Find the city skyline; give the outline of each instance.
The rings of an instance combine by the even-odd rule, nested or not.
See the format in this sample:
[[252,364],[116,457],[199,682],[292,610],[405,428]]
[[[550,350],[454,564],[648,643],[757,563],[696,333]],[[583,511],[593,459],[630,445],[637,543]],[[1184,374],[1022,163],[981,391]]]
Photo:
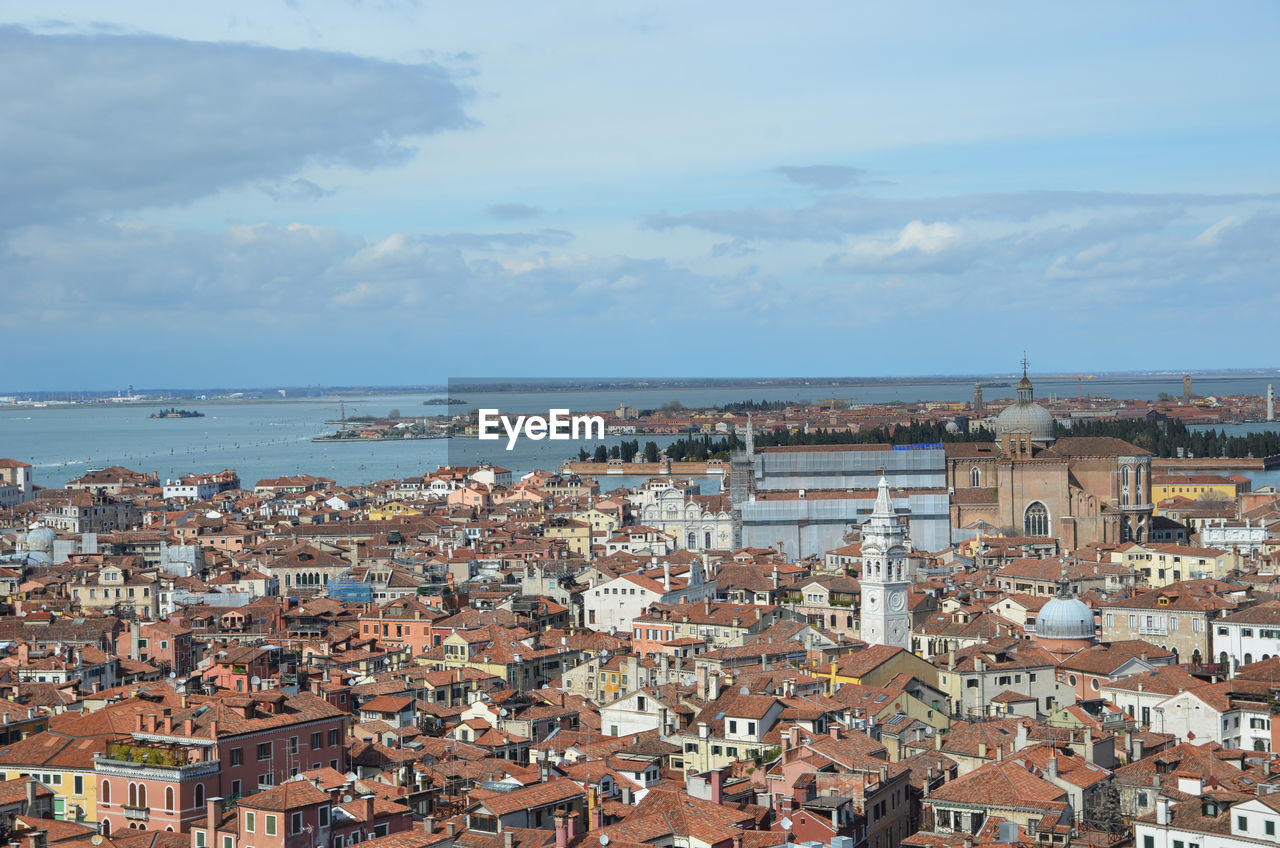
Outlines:
[[0,16],[0,41],[14,70],[0,92],[11,131],[0,135],[0,170],[11,189],[0,206],[0,300],[24,347],[39,338],[11,386],[72,391],[125,385],[419,384],[461,373],[799,374],[1007,373],[1017,352],[1030,347],[1037,372],[1265,367],[1257,342],[1276,307],[1280,211],[1274,51],[1275,7],[1250,3],[1208,13],[1190,6],[1093,4],[1048,10],[1013,6],[856,8],[701,5],[697,9],[479,5],[440,11],[417,3],[240,4],[174,9],[160,4],[54,2],[8,6]]

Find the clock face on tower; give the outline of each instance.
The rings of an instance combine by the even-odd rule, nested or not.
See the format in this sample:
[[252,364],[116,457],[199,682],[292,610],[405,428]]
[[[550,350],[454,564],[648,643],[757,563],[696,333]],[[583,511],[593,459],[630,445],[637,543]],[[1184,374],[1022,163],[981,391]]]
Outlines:
[[867,609],[874,612],[878,610],[880,606],[880,597],[878,592],[871,592],[866,599],[866,605]]
[[904,592],[892,592],[889,596],[888,605],[890,609],[896,612],[902,611],[905,607],[906,601]]

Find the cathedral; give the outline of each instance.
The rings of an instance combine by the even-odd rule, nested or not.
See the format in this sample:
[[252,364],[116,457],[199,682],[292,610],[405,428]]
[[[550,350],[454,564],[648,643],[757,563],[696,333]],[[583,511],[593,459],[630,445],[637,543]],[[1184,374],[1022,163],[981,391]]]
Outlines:
[[1027,537],[1056,537],[1066,550],[1089,545],[1148,541],[1152,512],[1150,497],[1151,453],[1117,438],[1055,437],[1053,416],[1034,400],[1034,389],[1025,372],[1017,387],[1016,400],[996,417],[997,442],[948,443],[945,447],[952,527],[962,530],[980,529]]

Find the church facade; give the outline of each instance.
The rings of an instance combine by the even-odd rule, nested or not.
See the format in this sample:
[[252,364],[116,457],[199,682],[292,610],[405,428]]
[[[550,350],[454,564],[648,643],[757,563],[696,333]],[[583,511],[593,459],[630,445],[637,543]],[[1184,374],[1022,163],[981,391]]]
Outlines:
[[1024,372],[1015,401],[997,417],[998,442],[947,444],[947,483],[951,496],[951,525],[957,528],[982,528],[1028,537],[1056,537],[1066,550],[1099,543],[1146,542],[1149,537],[1152,514],[1150,493],[1151,453],[1117,438],[1055,438],[1051,413],[1034,402],[1033,386]]

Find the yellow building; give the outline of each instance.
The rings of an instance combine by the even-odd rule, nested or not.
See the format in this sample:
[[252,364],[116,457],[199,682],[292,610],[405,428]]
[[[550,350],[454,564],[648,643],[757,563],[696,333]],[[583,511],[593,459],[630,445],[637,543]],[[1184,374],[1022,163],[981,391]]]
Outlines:
[[29,775],[54,792],[53,815],[57,820],[97,822],[97,785],[93,765],[93,756],[105,752],[107,741],[105,737],[76,738],[57,732],[45,731],[6,746],[0,754],[0,766],[7,781]]
[[[1249,482],[1247,478],[1218,475],[1176,475],[1167,475],[1153,476],[1151,482],[1151,503],[1158,506],[1160,502],[1173,498],[1185,498],[1191,500],[1235,500],[1238,495],[1249,490]],[[1153,514],[1159,514],[1159,510],[1155,509]]]
[[548,539],[554,539],[566,541],[570,550],[576,554],[585,556],[589,551],[592,540],[592,527],[588,522],[572,519],[555,518],[548,520],[544,528],[544,537]]
[[1181,581],[1195,579],[1223,579],[1239,567],[1239,557],[1236,553],[1214,549],[1161,543],[1141,544],[1131,543],[1111,553],[1112,562],[1121,564],[1137,573],[1151,586],[1157,588]]
[[422,510],[404,503],[395,501],[370,508],[369,519],[373,521],[382,521],[391,520],[403,516],[418,516],[423,514]]
[[823,665],[813,674],[828,681],[828,690],[831,694],[842,684],[856,684],[881,687],[887,685],[900,674],[912,676],[931,686],[938,687],[938,669],[931,663],[900,647],[884,645],[873,645],[861,651],[843,656],[832,662]]

